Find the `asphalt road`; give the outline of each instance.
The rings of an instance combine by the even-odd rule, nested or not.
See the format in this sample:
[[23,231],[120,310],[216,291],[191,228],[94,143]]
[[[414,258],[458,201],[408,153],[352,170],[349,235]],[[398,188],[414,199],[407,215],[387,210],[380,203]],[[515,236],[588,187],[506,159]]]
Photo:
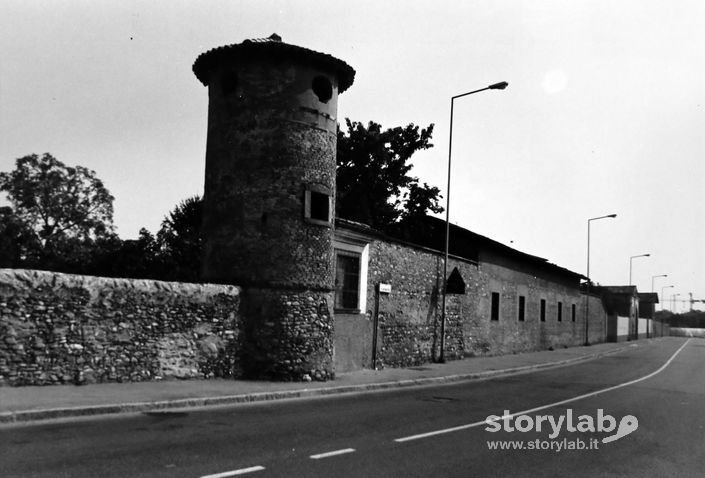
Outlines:
[[[160,477],[245,476],[255,478],[273,476],[367,477],[572,476],[705,476],[705,339],[666,338],[617,354],[571,366],[469,383],[353,395],[275,402],[181,412],[169,412],[0,428],[0,477]],[[598,429],[598,415],[614,417],[614,431]],[[497,432],[484,422],[489,415],[502,415],[517,414],[496,424]],[[617,432],[621,420],[624,430],[633,432],[611,442],[601,441]],[[488,449],[492,446],[531,447],[550,449]],[[557,449],[576,446],[581,442],[596,449]],[[568,418],[572,412],[572,425],[577,431],[568,431]],[[609,429],[608,417],[601,422]]]

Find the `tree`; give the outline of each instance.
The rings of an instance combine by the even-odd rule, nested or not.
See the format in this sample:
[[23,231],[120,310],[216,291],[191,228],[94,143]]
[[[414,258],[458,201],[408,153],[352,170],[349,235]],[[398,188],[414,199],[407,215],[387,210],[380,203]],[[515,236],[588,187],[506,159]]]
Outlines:
[[163,270],[158,252],[158,247],[156,239],[145,227],[139,230],[139,237],[135,240],[128,240],[102,241],[102,253],[97,256],[94,262],[94,274],[103,276],[145,279],[161,279]]
[[96,176],[95,172],[81,166],[69,167],[46,152],[40,157],[34,154],[17,159],[15,169],[8,173],[0,173],[0,191],[6,192],[16,217],[34,231],[42,246],[43,252],[51,252],[65,239],[92,240],[108,236],[112,231],[113,202],[114,198]]
[[200,196],[193,196],[182,201],[173,208],[163,220],[159,231],[154,235],[145,228],[140,229],[138,239],[121,241],[103,246],[104,253],[99,257],[100,261],[94,265],[100,275],[119,277],[140,278],[171,281],[196,282],[200,279],[200,271],[202,244],[201,225],[203,202]]
[[33,230],[17,217],[11,207],[0,207],[0,267],[13,268],[30,267],[37,262],[40,249],[40,245]]
[[157,235],[156,240],[159,255],[164,268],[164,279],[194,282],[199,280],[200,274],[201,257],[203,244],[201,229],[203,213],[203,202],[201,197],[197,195],[188,198],[179,203],[165,218]]
[[438,213],[444,210],[439,204],[440,192],[438,188],[419,183],[419,179],[409,174],[412,167],[409,161],[415,152],[431,148],[432,124],[422,130],[414,124],[382,130],[379,124],[370,121],[367,126],[346,119],[347,133],[339,129],[337,147],[337,189],[336,208],[337,216],[364,223],[381,230],[388,231],[401,223],[412,223],[430,212]]

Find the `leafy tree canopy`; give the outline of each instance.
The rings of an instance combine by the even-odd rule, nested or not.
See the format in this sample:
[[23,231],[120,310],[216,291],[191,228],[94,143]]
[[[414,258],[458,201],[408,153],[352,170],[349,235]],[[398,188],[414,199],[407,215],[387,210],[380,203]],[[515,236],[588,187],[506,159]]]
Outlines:
[[45,250],[65,238],[75,238],[86,240],[109,236],[113,229],[113,197],[93,171],[81,166],[69,167],[46,152],[40,157],[35,154],[25,156],[16,160],[16,166],[13,171],[0,173],[0,190],[6,193],[14,211],[15,216],[35,232]]
[[0,207],[0,267],[22,267],[27,264],[36,262],[36,256],[40,250],[40,246],[34,232],[14,214],[11,207]]
[[156,240],[158,251],[170,280],[191,281],[198,281],[200,274],[200,265],[202,246],[201,224],[203,215],[203,202],[201,196],[192,196],[178,204],[165,218],[157,235]]
[[364,223],[381,230],[387,231],[400,223],[411,223],[430,212],[438,213],[444,210],[439,204],[440,194],[439,189],[420,182],[417,177],[410,175],[412,167],[409,161],[415,152],[433,147],[431,140],[433,124],[421,129],[414,124],[382,130],[382,126],[372,121],[366,125],[346,119],[347,133],[339,128],[337,147],[337,195],[336,202],[337,216]]

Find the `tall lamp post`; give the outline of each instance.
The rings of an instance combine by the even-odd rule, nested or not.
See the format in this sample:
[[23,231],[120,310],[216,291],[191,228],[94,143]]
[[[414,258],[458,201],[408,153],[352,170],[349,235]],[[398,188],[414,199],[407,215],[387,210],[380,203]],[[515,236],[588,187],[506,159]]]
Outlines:
[[[670,288],[674,288],[674,285],[668,285],[670,286],[665,286],[661,288],[661,292],[660,301],[663,301],[661,307],[661,311],[665,310],[665,308],[664,303],[665,305],[664,293],[665,289]],[[662,318],[661,325],[661,336],[663,337],[664,320]]]
[[610,214],[607,215],[591,218],[587,220],[587,267],[586,271],[587,283],[586,307],[585,328],[585,346],[590,345],[588,332],[589,330],[589,308],[590,278],[590,225],[591,221],[607,218],[616,218],[618,214]]
[[502,82],[496,83],[480,89],[453,96],[451,100],[449,134],[448,161],[448,171],[446,197],[446,218],[444,264],[443,293],[442,300],[441,337],[440,345],[439,362],[445,362],[445,357],[444,353],[445,347],[446,305],[446,294],[448,274],[449,244],[449,222],[450,200],[451,166],[453,129],[453,122],[454,100],[463,97],[467,96],[487,90],[503,90],[508,86],[508,82]]
[[[632,256],[630,256],[629,267],[629,286],[632,286],[632,262],[634,258],[647,257],[651,255],[647,253],[648,254],[643,254]],[[634,324],[634,339],[637,340],[638,338],[638,316]]]
[[[656,275],[652,276],[651,288],[651,292],[654,293],[655,289],[654,288],[654,283],[656,278],[664,277],[668,277],[668,275],[666,274],[659,274],[661,275]],[[655,306],[656,308],[655,304],[653,310],[652,315],[651,324],[655,323],[655,315],[653,315],[653,312],[655,312]],[[647,338],[649,338],[649,327],[647,324]]]
[[654,282],[656,278],[663,277],[668,277],[668,275],[666,274],[660,274],[662,275],[658,275],[652,276],[651,291],[652,293],[655,292],[654,286]]
[[[665,289],[670,288],[674,288],[674,285],[668,285],[670,286],[665,286],[661,288],[661,292],[660,301],[663,301],[662,304],[665,303],[664,297],[664,293]],[[665,308],[663,304],[661,307],[662,310],[665,310]]]
[[646,253],[648,254],[644,254],[632,256],[630,258],[629,279],[629,284],[631,287],[632,283],[632,262],[634,258],[645,257],[650,257],[650,254]]

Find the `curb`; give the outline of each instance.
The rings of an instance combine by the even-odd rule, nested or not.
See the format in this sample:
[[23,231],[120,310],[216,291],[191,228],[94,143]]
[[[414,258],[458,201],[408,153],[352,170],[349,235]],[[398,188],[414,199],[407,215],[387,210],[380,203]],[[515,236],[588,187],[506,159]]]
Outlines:
[[457,382],[479,380],[570,365],[599,358],[630,349],[634,345],[628,345],[611,350],[558,361],[494,370],[442,376],[374,383],[270,392],[259,392],[234,395],[170,400],[89,406],[17,411],[0,413],[0,425],[37,422],[46,420],[135,413],[154,412],[192,408],[209,407],[310,397],[379,391],[402,388],[417,387]]

